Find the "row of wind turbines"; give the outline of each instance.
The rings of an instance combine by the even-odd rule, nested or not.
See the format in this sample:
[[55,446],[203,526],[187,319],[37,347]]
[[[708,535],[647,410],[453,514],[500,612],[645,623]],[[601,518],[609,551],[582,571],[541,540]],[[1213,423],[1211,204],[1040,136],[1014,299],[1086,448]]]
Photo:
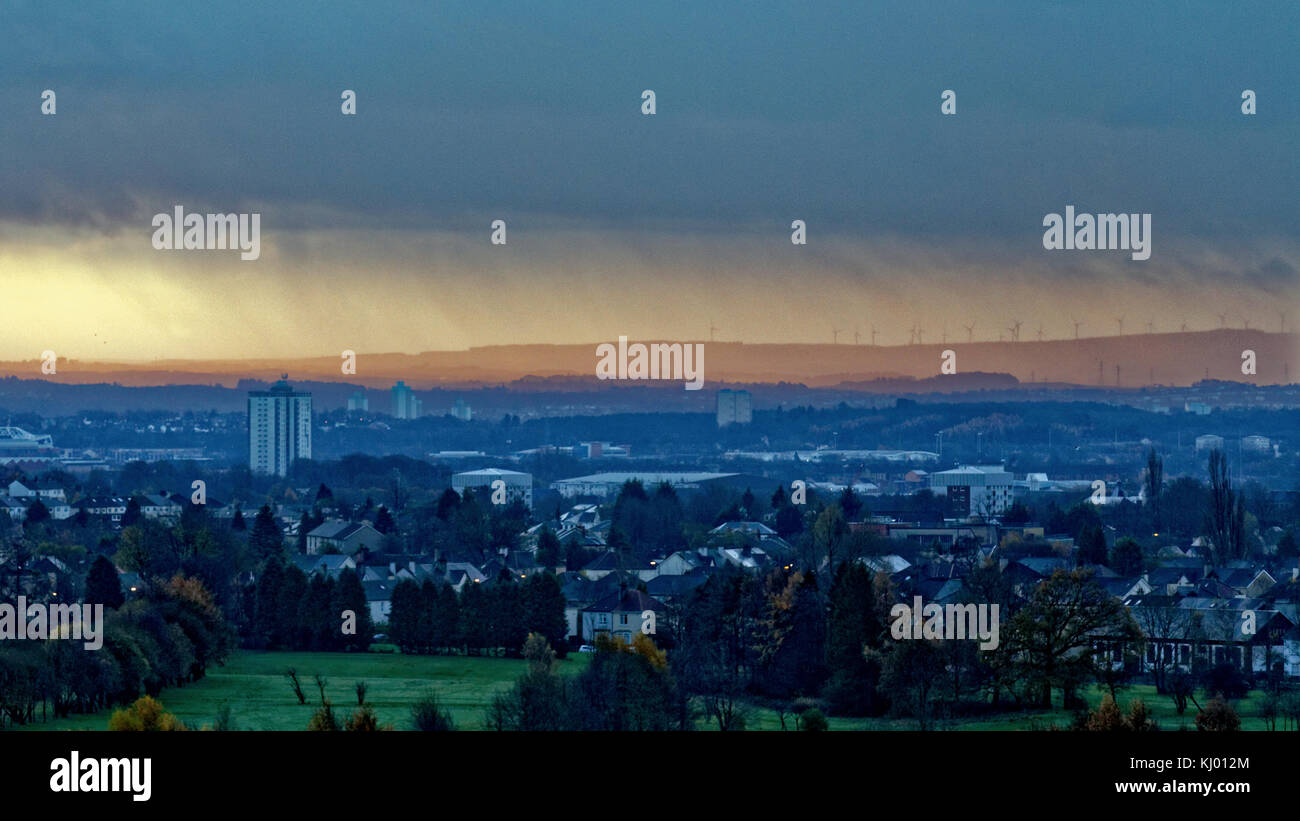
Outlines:
[[[1017,319],[1004,329],[999,329],[997,341],[1017,343],[1021,341],[1021,329],[1024,323]],[[909,329],[908,345],[924,344],[925,328],[913,324]],[[967,332],[967,343],[973,343],[975,330],[977,323],[973,321],[970,325],[960,326]],[[1278,310],[1280,334],[1286,331],[1287,312]],[[1118,335],[1124,335],[1125,316],[1115,317]],[[709,330],[710,343],[717,341],[716,334],[719,329],[710,319]],[[1217,313],[1220,329],[1227,328],[1228,312]],[[1085,324],[1082,320],[1072,319],[1075,340],[1079,340],[1079,328]],[[872,324],[869,331],[870,345],[875,346],[878,333],[876,326]],[[853,345],[860,345],[864,335],[856,327],[853,333]],[[840,334],[845,333],[844,329],[832,328],[832,344],[839,344],[838,339]],[[1147,320],[1145,332],[1149,335],[1155,333],[1155,320]],[[1036,332],[1037,341],[1041,342],[1045,341],[1045,332],[1040,322]],[[1241,314],[1242,326],[1243,330],[1251,330],[1251,319]],[[949,341],[946,324],[941,331],[941,341],[944,345]],[[1188,325],[1185,319],[1180,325],[1179,332],[1184,333],[1188,331]]]

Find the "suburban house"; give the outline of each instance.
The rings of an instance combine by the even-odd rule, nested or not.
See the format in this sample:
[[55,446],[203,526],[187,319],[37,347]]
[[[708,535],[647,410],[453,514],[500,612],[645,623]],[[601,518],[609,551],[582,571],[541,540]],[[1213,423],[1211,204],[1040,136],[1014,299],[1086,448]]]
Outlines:
[[173,499],[164,495],[150,494],[139,498],[140,511],[143,516],[152,519],[161,519],[175,520],[180,518],[183,507]]
[[88,515],[105,517],[109,519],[112,524],[119,525],[123,516],[126,512],[127,506],[127,501],[120,497],[90,497],[80,502],[77,507]]
[[339,553],[351,555],[363,548],[377,549],[384,536],[366,522],[327,521],[314,529],[307,534],[306,549],[308,554]]
[[597,634],[610,634],[629,644],[635,634],[642,631],[643,624],[654,626],[654,622],[648,622],[643,616],[648,611],[653,612],[655,621],[665,616],[667,611],[663,604],[644,592],[625,588],[601,599],[581,611],[582,637],[584,641],[593,641]]

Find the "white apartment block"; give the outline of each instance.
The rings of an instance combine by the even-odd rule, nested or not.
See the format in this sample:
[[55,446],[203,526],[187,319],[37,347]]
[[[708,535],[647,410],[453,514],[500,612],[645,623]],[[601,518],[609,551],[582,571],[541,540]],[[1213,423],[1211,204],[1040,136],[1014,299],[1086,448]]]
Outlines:
[[748,424],[752,422],[752,397],[748,391],[723,389],[717,392],[717,405],[716,416],[717,426],[721,428],[732,424]]
[[310,393],[296,391],[289,385],[286,375],[268,390],[250,392],[248,400],[249,462],[251,472],[285,476],[296,459],[310,459],[312,455],[312,405]]

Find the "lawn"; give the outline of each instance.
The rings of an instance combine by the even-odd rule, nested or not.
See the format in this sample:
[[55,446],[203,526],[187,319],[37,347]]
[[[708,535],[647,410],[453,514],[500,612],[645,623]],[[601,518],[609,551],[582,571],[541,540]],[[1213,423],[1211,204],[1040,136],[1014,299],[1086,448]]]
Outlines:
[[[318,672],[326,678],[325,694],[343,717],[356,707],[355,685],[359,680],[367,683],[366,701],[374,708],[381,722],[400,730],[410,729],[410,706],[429,690],[436,693],[460,730],[483,730],[484,713],[494,694],[508,689],[525,669],[524,660],[489,657],[403,655],[387,651],[362,654],[332,653],[236,651],[224,667],[213,668],[202,681],[179,688],[167,688],[159,697],[165,708],[193,728],[213,724],[222,704],[228,703],[236,730],[305,730],[320,698],[313,678]],[[936,729],[969,731],[1022,730],[1069,725],[1073,716],[1058,707],[1050,711],[1034,710],[937,724]],[[1118,701],[1126,713],[1130,699],[1140,696],[1162,730],[1194,729],[1195,705],[1189,704],[1184,716],[1176,716],[1170,697],[1158,695],[1152,685],[1137,685],[1121,691]],[[916,722],[906,718],[829,718],[830,730],[915,730]],[[21,730],[106,730],[111,710],[15,728]],[[1266,730],[1257,710],[1261,691],[1255,691],[1233,705],[1242,718],[1242,730]],[[749,730],[780,730],[781,722],[775,711],[752,707],[746,721]],[[572,654],[558,665],[560,673],[573,675],[589,662],[589,656]],[[308,700],[300,705],[284,672],[290,667],[296,669]],[[1100,703],[1105,690],[1094,686],[1083,693],[1092,708]],[[795,728],[794,715],[786,714],[786,729]],[[700,729],[711,730],[716,726],[701,718]],[[1204,704],[1205,698],[1199,691],[1196,697]]]
[[[382,653],[353,654],[339,653],[236,651],[225,666],[211,669],[203,680],[183,687],[166,689],[158,696],[165,708],[193,728],[214,724],[221,703],[228,703],[236,730],[305,730],[320,697],[313,679],[317,672],[326,678],[325,693],[341,716],[349,714],[356,704],[355,682],[367,682],[366,701],[374,708],[381,723],[390,723],[398,730],[410,729],[410,707],[425,692],[432,689],[450,711],[458,729],[481,729],[485,710],[495,694],[510,687],[526,668],[523,660],[491,657],[423,656]],[[78,715],[24,728],[34,730],[105,730],[111,710],[94,714]],[[299,704],[284,671],[295,667],[308,699],[306,705]],[[587,663],[586,658],[574,653],[559,663],[559,670],[569,675]]]

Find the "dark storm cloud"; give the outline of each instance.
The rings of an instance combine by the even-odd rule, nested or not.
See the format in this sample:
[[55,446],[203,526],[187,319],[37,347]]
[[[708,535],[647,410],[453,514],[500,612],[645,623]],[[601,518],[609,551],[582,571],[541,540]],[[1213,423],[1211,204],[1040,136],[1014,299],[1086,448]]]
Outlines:
[[[995,239],[1029,253],[1039,246],[1042,215],[1074,203],[1080,210],[1153,212],[1157,247],[1174,235],[1236,239],[1295,233],[1297,209],[1297,54],[1293,39],[1300,13],[1294,4],[1128,3],[886,4],[841,3],[625,4],[574,2],[502,6],[478,3],[324,4],[313,2],[182,7],[24,4],[3,12],[5,47],[0,53],[0,218],[24,223],[75,224],[109,231],[181,202],[194,209],[263,210],[275,228],[383,227],[481,231],[489,218],[566,220],[624,230],[664,223],[684,232],[785,230],[796,216],[817,230],[863,236]],[[39,92],[48,86],[60,94],[57,117],[39,116]],[[958,116],[939,115],[939,93],[949,87],[958,92]],[[339,92],[358,91],[358,117],[339,114]],[[1239,114],[1241,89],[1259,93],[1259,115]],[[639,92],[657,91],[659,114],[641,117]],[[1251,281],[1278,282],[1277,273],[1261,268]]]

